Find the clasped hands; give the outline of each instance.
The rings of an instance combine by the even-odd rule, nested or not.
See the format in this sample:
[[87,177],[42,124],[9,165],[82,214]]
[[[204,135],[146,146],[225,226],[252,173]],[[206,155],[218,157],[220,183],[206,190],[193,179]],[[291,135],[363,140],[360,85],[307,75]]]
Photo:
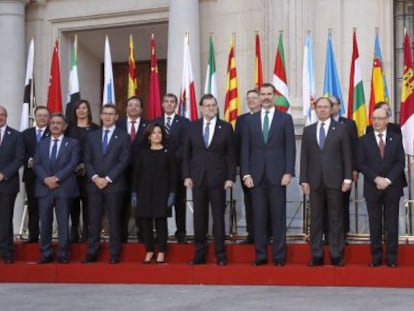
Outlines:
[[58,180],[59,179],[55,176],[49,176],[51,177],[46,177],[44,180],[44,182],[49,189],[52,190],[53,190],[59,187]]
[[376,183],[376,188],[379,190],[386,190],[386,189],[390,184],[389,180],[383,177],[377,176],[374,180],[375,185]]

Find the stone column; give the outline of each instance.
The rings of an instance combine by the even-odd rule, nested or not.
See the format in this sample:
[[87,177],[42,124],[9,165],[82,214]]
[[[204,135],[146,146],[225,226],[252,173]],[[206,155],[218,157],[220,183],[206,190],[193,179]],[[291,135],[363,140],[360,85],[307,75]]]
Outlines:
[[189,37],[191,58],[193,73],[196,89],[197,101],[199,98],[200,90],[204,88],[204,86],[200,84],[200,33],[199,10],[199,0],[188,0],[184,1],[180,0],[169,0],[169,7],[168,44],[167,73],[167,91],[179,95],[181,87],[183,59],[183,48],[184,36],[186,32],[189,32]]
[[[6,0],[0,2],[0,39],[1,37],[0,60],[2,69],[0,71],[0,105],[5,106],[8,111],[7,125],[19,130],[20,117],[23,97],[25,69],[26,65],[25,36],[25,6],[28,2],[24,0]],[[23,208],[23,196],[21,192],[16,201],[14,215],[14,232],[18,233],[22,218]]]

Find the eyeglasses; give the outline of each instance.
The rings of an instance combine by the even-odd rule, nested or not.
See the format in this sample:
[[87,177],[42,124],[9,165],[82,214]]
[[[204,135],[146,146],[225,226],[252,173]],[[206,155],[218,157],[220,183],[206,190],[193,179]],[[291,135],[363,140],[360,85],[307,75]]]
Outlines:
[[389,118],[387,117],[372,117],[372,120],[375,121],[381,121],[386,120]]
[[116,113],[104,112],[102,112],[101,115],[106,116],[112,116],[116,115]]

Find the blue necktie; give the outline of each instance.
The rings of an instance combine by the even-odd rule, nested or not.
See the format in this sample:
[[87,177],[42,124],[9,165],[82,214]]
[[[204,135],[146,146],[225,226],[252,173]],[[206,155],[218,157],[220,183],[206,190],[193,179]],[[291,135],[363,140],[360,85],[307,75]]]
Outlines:
[[53,139],[53,144],[51,153],[50,158],[51,167],[53,172],[54,172],[55,168],[56,158],[57,160],[58,144],[59,139]]
[[263,124],[263,130],[262,128],[263,134],[264,142],[266,145],[268,141],[269,131],[269,116],[268,118],[269,111],[266,111],[265,114]]
[[103,132],[105,132],[102,143],[102,152],[105,154],[107,150],[108,144],[108,137],[109,131],[108,129]]
[[42,136],[42,131],[43,130],[39,129],[38,128],[36,138],[37,142],[39,142],[41,140]]
[[210,127],[210,122],[207,122],[206,125],[203,138],[204,140],[205,147],[208,148],[209,142],[210,130],[209,125]]
[[324,146],[326,138],[325,128],[324,127],[325,123],[322,122],[320,126],[319,135],[319,144],[321,151],[324,147]]

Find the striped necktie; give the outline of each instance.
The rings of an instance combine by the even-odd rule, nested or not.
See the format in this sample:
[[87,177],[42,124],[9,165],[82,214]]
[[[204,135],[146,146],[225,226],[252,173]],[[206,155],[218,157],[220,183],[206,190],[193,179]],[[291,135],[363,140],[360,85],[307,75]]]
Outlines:
[[170,133],[171,127],[171,117],[169,116],[165,119],[167,119],[167,121],[165,125],[165,130],[167,135],[171,134]]

